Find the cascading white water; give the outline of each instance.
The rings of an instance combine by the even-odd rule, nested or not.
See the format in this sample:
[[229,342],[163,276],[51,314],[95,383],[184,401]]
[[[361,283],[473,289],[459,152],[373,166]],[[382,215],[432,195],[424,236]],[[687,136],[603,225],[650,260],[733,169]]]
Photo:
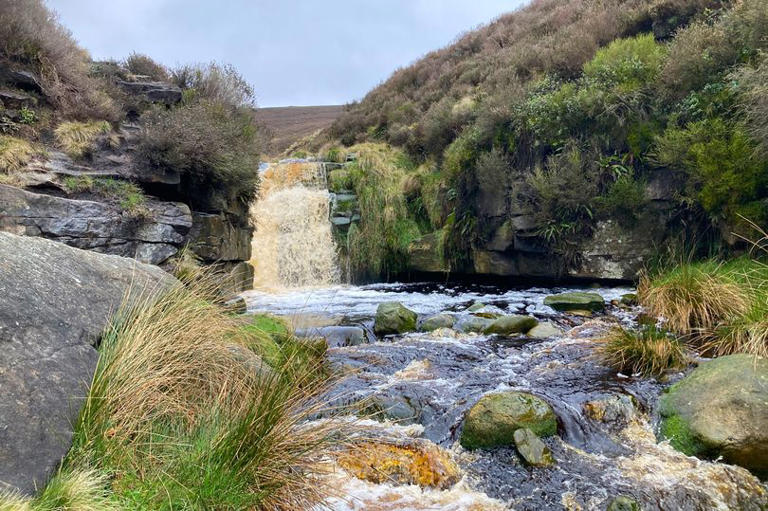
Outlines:
[[329,285],[338,283],[340,276],[337,260],[337,250],[333,240],[329,215],[329,194],[325,187],[324,173],[320,164],[312,162],[291,162],[272,165],[262,174],[262,184],[259,198],[252,210],[252,218],[255,228],[251,263],[255,269],[254,286],[258,288],[281,288]]

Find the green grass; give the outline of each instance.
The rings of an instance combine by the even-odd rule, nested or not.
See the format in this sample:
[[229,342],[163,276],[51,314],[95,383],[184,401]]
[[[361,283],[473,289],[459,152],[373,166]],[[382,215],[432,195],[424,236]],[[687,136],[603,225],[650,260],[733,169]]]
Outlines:
[[639,299],[652,315],[663,318],[665,325],[699,348],[704,354],[719,356],[735,353],[748,353],[759,356],[768,356],[768,271],[768,266],[759,260],[744,257],[725,262],[713,260],[691,263],[682,263],[642,279],[639,288]]
[[139,216],[147,213],[146,208],[146,204],[147,200],[140,186],[135,183],[128,181],[110,178],[105,178],[85,176],[68,176],[62,181],[62,185],[65,191],[70,194],[90,192],[111,200],[117,202],[122,209],[132,214]]
[[597,354],[603,363],[615,370],[630,375],[637,374],[656,377],[660,376],[666,371],[672,369],[684,369],[690,361],[684,343],[667,331],[651,326],[647,326],[635,331],[617,327],[604,337],[598,341]]
[[[256,316],[247,324],[206,300],[207,290],[199,287],[178,286],[165,294],[124,306],[103,334],[97,368],[83,408],[75,426],[73,445],[59,472],[33,500],[8,494],[0,496],[0,511],[180,510],[211,509],[233,510],[246,509],[281,510],[305,509],[321,501],[327,489],[315,478],[314,468],[343,435],[330,424],[306,423],[323,405],[316,399],[326,387],[327,377],[319,377],[324,352],[310,350],[291,336],[285,324],[270,316]],[[263,352],[267,365],[261,371],[252,369]]]

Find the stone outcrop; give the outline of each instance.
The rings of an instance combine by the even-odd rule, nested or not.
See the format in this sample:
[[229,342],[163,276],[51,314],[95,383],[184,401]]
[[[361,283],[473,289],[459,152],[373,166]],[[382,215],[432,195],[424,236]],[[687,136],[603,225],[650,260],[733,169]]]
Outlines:
[[111,314],[117,310],[124,298],[158,291],[176,281],[159,268],[128,259],[81,250],[48,240],[0,232],[0,486],[29,493],[43,485],[69,448],[74,423],[96,366],[97,352],[94,347]]
[[708,457],[722,457],[726,462],[742,466],[763,477],[768,475],[768,360],[745,354],[738,354],[718,358],[702,364],[682,380],[671,387],[660,399],[660,411],[662,418],[661,433],[672,445],[686,454]]
[[128,81],[118,80],[117,85],[130,94],[142,97],[151,102],[160,103],[171,105],[178,103],[182,100],[182,90],[177,86],[168,82],[152,81]]
[[461,445],[467,449],[486,448],[515,444],[514,434],[518,429],[527,428],[535,435],[542,436],[555,435],[557,428],[557,421],[556,416],[550,405],[541,398],[525,392],[510,391],[508,392],[489,394],[481,398],[467,413],[460,439]]
[[15,187],[0,184],[0,230],[28,236],[38,236],[59,241],[78,248],[133,258],[145,263],[160,264],[175,254],[185,243],[192,224],[192,215],[185,204],[148,200],[140,215],[134,215],[111,203],[88,200],[77,200],[29,192]]

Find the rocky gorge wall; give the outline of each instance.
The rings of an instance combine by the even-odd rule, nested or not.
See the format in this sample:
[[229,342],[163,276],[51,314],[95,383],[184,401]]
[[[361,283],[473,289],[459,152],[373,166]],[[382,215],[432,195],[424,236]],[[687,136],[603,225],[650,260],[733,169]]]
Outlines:
[[[128,120],[121,123],[107,143],[101,145],[86,158],[74,159],[50,144],[14,175],[13,181],[0,184],[0,230],[18,234],[48,238],[79,248],[136,259],[140,262],[164,266],[186,246],[204,264],[225,276],[228,290],[238,292],[252,287],[253,271],[249,265],[252,229],[249,224],[247,206],[215,189],[201,189],[190,185],[183,174],[172,169],[155,170],[138,163],[137,144],[142,125]],[[169,83],[142,80],[140,76],[136,81],[118,82],[123,91],[144,101],[169,107],[181,101],[182,90]],[[96,193],[92,190],[94,181],[116,189],[129,184],[138,186],[144,198],[138,206],[125,203],[127,199],[111,193]],[[18,81],[30,74],[17,77],[13,74],[3,73],[0,88],[20,89],[24,84]],[[35,102],[33,97],[15,91],[13,107],[22,108]]]

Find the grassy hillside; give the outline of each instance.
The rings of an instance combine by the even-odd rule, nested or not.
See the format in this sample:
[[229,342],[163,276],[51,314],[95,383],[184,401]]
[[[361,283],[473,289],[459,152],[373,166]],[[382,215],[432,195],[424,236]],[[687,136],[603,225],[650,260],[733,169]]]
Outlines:
[[330,105],[328,106],[282,107],[260,108],[256,114],[257,118],[268,130],[270,137],[266,150],[271,155],[280,155],[292,144],[311,135],[320,130],[330,127],[343,112],[345,107],[338,105]]
[[688,233],[704,233],[710,247],[728,239],[731,232],[745,229],[744,216],[762,225],[768,220],[767,102],[768,59],[763,52],[768,46],[768,8],[764,0],[608,0],[604,1],[536,0],[527,7],[507,15],[400,70],[338,119],[326,135],[346,145],[364,142],[385,142],[407,153],[412,170],[403,192],[422,214],[415,222],[430,222],[421,231],[441,231],[445,253],[460,266],[467,248],[490,238],[493,227],[486,209],[488,183],[505,190],[506,200],[534,218],[539,238],[553,253],[565,254],[575,241],[591,235],[599,219],[617,218],[630,223],[645,206],[644,184],[661,175],[674,176],[680,222]]

